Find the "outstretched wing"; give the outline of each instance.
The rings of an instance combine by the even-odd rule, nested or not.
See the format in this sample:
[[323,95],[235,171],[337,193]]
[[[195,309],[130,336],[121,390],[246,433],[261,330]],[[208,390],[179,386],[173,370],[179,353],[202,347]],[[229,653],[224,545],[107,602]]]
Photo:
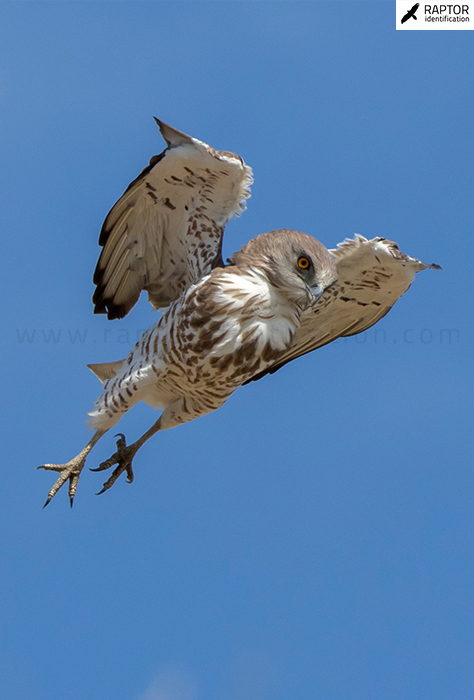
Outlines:
[[398,299],[407,291],[414,279],[416,273],[427,268],[442,269],[436,264],[429,265],[402,253],[397,244],[380,237],[369,240],[357,234],[354,239],[347,239],[331,252],[335,256],[338,279],[336,283],[327,289],[315,305],[302,314],[300,327],[296,333],[293,346],[272,366],[249,381],[257,380],[266,374],[275,372],[285,364],[296,358],[323,346],[340,337],[345,337],[358,334],[370,328],[388,313]]
[[102,227],[99,243],[103,248],[96,267],[93,280],[97,286],[93,299],[95,313],[107,313],[109,319],[121,318],[127,314],[137,301],[142,290],[146,290],[150,301],[155,308],[166,307],[192,284],[197,282],[215,266],[222,264],[221,251],[223,231],[226,224],[232,217],[245,209],[244,200],[250,196],[249,188],[252,182],[252,172],[239,156],[232,153],[214,150],[209,146],[155,119],[168,146],[160,155],[152,157],[150,163],[130,185],[108,214]]

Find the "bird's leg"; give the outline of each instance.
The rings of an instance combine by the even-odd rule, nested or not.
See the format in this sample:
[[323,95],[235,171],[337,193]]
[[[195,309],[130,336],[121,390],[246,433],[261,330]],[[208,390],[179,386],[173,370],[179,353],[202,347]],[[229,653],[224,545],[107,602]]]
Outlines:
[[147,432],[146,432],[135,442],[127,446],[125,437],[122,433],[115,436],[120,438],[116,442],[117,451],[108,459],[101,463],[99,467],[91,470],[97,472],[105,470],[117,464],[117,466],[112,473],[108,480],[103,484],[103,488],[96,494],[99,495],[110,489],[121,474],[125,471],[127,474],[127,482],[132,483],[134,476],[132,466],[132,462],[133,458],[142,445],[156,433],[163,428],[162,421],[162,415],[152,426]]
[[[196,398],[186,397],[181,397],[173,403],[168,405],[155,423],[135,442],[128,446],[122,433],[118,435],[117,450],[110,458],[91,471],[102,471],[117,464],[109,479],[104,484],[99,495],[111,488],[119,476],[125,471],[127,475],[129,484],[133,481],[132,461],[136,453],[144,443],[160,430],[166,430],[190,421],[212,411],[220,406],[216,404],[212,407]],[[225,401],[226,396],[220,403],[221,406]]]
[[52,470],[60,473],[59,477],[49,492],[47,499],[43,507],[47,506],[58,491],[64,484],[69,479],[69,492],[70,506],[72,507],[80,475],[85,463],[86,457],[95,445],[107,430],[97,430],[91,439],[80,453],[70,461],[64,464],[49,464],[41,465],[38,469]]

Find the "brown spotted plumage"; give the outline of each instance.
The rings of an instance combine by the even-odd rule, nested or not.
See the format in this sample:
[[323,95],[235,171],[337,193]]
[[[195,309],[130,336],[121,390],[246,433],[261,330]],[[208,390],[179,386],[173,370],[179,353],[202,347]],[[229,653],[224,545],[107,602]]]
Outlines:
[[252,180],[252,172],[236,154],[217,151],[156,119],[168,147],[161,154],[152,158],[150,163],[130,185],[106,217],[100,234],[99,243],[103,248],[94,273],[95,293],[93,299],[95,313],[107,313],[109,319],[121,318],[127,314],[137,301],[142,290],[147,291],[149,299],[155,308],[166,307],[192,284],[197,282],[214,267],[222,264],[221,246],[224,227],[229,219],[243,210]]
[[337,250],[328,251],[320,242],[305,233],[284,229],[258,235],[224,264],[221,257],[222,237],[226,221],[243,210],[252,180],[251,170],[233,153],[218,151],[156,120],[168,147],[134,180],[106,217],[99,240],[102,250],[94,276],[96,291],[93,298],[96,313],[107,313],[109,319],[121,318],[131,309],[144,289],[154,307],[163,309],[163,316],[143,335],[125,360],[89,366],[103,383],[103,391],[88,418],[95,434],[80,454],[68,463],[42,465],[60,473],[46,500],[46,505],[67,480],[71,505],[87,455],[100,438],[139,400],[163,411],[157,421],[140,439],[128,446],[120,433],[116,452],[96,472],[117,465],[101,492],[109,489],[123,471],[133,481],[132,459],[142,444],[158,431],[174,427],[220,408],[239,386],[275,371],[293,359],[340,337],[362,332],[383,317],[414,280],[415,273],[430,266],[400,252],[397,245],[379,237],[370,241],[360,236],[340,244]]

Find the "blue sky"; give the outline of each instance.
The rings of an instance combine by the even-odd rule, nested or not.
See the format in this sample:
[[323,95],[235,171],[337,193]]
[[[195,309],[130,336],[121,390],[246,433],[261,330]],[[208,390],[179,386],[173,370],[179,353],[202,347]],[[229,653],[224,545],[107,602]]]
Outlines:
[[[11,700],[357,700],[470,698],[474,695],[473,630],[472,307],[473,211],[473,32],[395,32],[395,2],[4,2],[0,4],[0,89],[3,257],[3,466],[0,513],[2,536],[0,695]],[[229,254],[258,233],[285,226],[307,231],[330,248],[354,232],[396,240],[403,251],[443,266],[443,272],[425,271],[380,325],[361,336],[334,343],[237,392],[219,412],[153,438],[136,457],[134,485],[121,480],[105,496],[95,497],[104,479],[85,470],[72,513],[64,492],[42,511],[52,474],[34,471],[38,464],[70,460],[88,440],[84,419],[101,387],[85,364],[123,358],[139,332],[157,319],[144,298],[125,320],[112,322],[92,314],[92,274],[98,254],[97,237],[107,211],[162,143],[153,115],[218,148],[238,152],[254,170],[255,180],[247,212],[228,226],[224,253]],[[136,439],[157,416],[140,405],[120,423],[129,440]],[[90,468],[109,456],[115,445],[107,435],[88,458]]]

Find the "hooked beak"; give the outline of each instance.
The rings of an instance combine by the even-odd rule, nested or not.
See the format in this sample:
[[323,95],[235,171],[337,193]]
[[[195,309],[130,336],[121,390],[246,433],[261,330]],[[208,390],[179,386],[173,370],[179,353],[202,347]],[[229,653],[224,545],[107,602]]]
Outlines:
[[309,305],[313,306],[319,299],[322,295],[325,290],[322,286],[323,285],[317,284],[319,285],[311,286],[307,285],[308,292],[311,298],[311,304]]
[[320,298],[325,291],[334,285],[338,281],[335,279],[329,284],[324,286],[320,284],[312,286],[307,285],[308,294],[311,298],[311,306],[313,306]]

